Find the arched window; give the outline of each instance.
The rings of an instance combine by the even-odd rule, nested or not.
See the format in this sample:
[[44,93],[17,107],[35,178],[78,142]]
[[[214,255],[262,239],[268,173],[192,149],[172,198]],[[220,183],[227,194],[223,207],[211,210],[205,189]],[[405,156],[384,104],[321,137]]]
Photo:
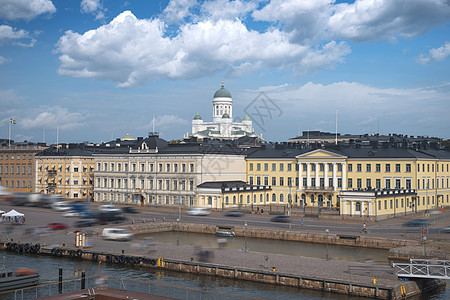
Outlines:
[[292,205],[292,195],[290,194],[288,194],[288,203],[291,203]]
[[284,196],[285,195],[281,194],[280,193],[279,198],[280,203],[284,202]]
[[240,202],[238,203],[242,204],[243,202],[243,197],[244,196],[240,195]]
[[226,196],[225,201],[226,205],[230,204],[229,203],[229,198],[230,197]]
[[272,195],[272,202],[276,202],[276,195],[274,192]]
[[264,202],[263,201],[263,194],[260,194],[260,203]]
[[233,196],[233,204],[236,204],[236,196]]
[[304,205],[306,204],[306,194],[302,194],[301,197],[303,206]]
[[253,195],[253,203],[256,203],[256,195]]
[[318,205],[322,207],[323,205],[323,195],[319,195],[318,198]]
[[266,196],[266,202],[269,202],[269,193],[267,193]]
[[314,195],[315,194],[311,194],[310,197],[312,203],[316,202],[315,201],[314,198],[315,200]]
[[328,196],[327,207],[331,208],[332,204],[332,196],[330,195]]
[[247,195],[247,202],[249,205],[250,201],[250,195]]

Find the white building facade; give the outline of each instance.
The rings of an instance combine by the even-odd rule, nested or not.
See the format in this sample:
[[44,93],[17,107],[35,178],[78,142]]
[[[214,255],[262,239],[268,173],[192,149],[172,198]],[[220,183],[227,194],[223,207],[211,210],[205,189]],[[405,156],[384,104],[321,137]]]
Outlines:
[[223,83],[222,84],[221,88],[215,92],[212,103],[213,105],[213,122],[204,122],[198,113],[194,118],[192,122],[192,136],[199,138],[229,139],[231,140],[246,136],[256,137],[252,123],[248,115],[245,115],[241,122],[233,121],[233,110],[232,106],[233,102],[232,97],[229,91],[225,89]]

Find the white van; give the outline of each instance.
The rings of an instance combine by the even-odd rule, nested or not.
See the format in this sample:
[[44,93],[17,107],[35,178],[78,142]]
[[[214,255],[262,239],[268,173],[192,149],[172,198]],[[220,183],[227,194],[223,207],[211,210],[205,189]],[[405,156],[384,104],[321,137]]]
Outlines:
[[133,236],[129,231],[125,229],[115,228],[105,228],[102,233],[102,238],[105,239],[111,240],[126,241],[130,240]]

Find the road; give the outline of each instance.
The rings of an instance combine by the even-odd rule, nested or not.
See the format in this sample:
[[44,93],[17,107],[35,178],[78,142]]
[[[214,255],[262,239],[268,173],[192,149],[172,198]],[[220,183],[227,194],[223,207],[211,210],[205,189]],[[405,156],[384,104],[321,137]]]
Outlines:
[[[245,214],[241,217],[228,217],[223,215],[222,212],[214,212],[207,216],[190,216],[186,214],[186,210],[182,210],[180,215],[178,208],[152,207],[146,207],[144,208],[139,208],[139,213],[135,214],[126,214],[127,222],[138,222],[143,220],[150,221],[154,218],[157,222],[162,220],[174,222],[179,218],[181,222],[214,225],[241,226],[246,223],[250,227],[281,229],[289,230],[290,225],[287,223],[277,223],[269,221],[274,215],[264,214]],[[305,218],[302,225],[301,217],[292,217],[291,230],[295,231],[316,232],[324,232],[327,228],[330,234],[337,234],[360,235],[363,222],[359,222],[354,220],[349,221],[338,219],[328,219],[322,216],[320,220],[309,218]],[[27,220],[25,225],[21,226],[15,226],[18,234],[27,229],[45,226],[49,223],[54,222],[62,222],[67,224],[71,227],[78,218],[74,217],[64,217],[61,212],[57,212],[47,208],[20,206],[14,206],[7,202],[2,202],[0,208],[6,212],[13,208],[25,214]],[[368,222],[367,227],[369,231],[367,234],[375,236],[398,238],[421,239],[421,228],[417,227],[406,227],[400,226],[405,222],[410,220],[412,216],[404,216],[402,217],[376,222]],[[426,233],[429,239],[450,240],[450,234],[442,232],[444,227],[450,225],[450,216],[441,215],[437,218],[430,218],[431,226],[428,227]],[[94,208],[100,204],[93,204]],[[417,218],[423,218],[423,216],[417,216]]]

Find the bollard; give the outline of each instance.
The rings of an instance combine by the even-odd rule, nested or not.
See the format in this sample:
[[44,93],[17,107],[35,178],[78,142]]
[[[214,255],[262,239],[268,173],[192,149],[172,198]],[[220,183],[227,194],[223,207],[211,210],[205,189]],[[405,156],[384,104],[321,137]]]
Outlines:
[[264,268],[267,269],[268,267],[268,256],[264,256],[265,261],[265,265]]
[[84,290],[85,288],[86,278],[84,270],[81,274],[81,279],[82,277],[81,282],[81,290]]
[[63,286],[62,282],[63,274],[63,269],[61,268],[59,268],[59,279],[58,290],[59,294],[62,294]]

